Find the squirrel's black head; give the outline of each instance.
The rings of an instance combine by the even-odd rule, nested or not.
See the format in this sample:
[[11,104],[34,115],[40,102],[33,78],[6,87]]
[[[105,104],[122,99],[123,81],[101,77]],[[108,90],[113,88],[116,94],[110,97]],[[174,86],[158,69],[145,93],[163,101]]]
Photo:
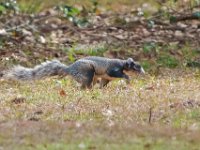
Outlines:
[[130,72],[128,73],[135,72],[136,72],[144,74],[145,72],[142,66],[134,61],[132,58],[128,58],[125,62],[124,69],[125,72]]

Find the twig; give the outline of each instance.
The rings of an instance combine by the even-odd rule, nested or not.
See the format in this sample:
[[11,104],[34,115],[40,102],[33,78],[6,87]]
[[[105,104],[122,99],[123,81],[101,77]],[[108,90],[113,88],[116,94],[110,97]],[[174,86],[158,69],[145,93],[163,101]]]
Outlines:
[[5,30],[8,32],[18,29],[28,26],[33,23],[36,23],[47,19],[52,17],[56,17],[58,15],[50,15],[48,16],[44,16],[37,19],[33,19],[33,21],[28,20],[27,22],[14,27],[7,29]]
[[152,122],[152,113],[153,107],[150,107],[149,112],[149,121],[148,119],[150,125]]
[[200,18],[199,16],[195,16],[194,14],[189,14],[189,15],[175,16],[175,20],[174,18],[173,23],[181,21],[190,20],[199,20]]
[[162,27],[155,27],[158,28],[161,30],[170,30],[174,31],[179,30],[183,32],[187,29],[186,28],[175,26],[163,26],[165,27],[160,28]]

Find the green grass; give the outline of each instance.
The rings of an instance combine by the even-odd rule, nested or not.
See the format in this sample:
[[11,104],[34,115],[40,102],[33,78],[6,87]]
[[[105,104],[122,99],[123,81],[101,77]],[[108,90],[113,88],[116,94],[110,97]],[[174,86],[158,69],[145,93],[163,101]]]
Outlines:
[[[65,4],[70,5],[78,5],[85,6],[87,10],[92,10],[92,9],[94,6],[94,1],[96,0],[84,0],[84,2],[81,0],[56,0],[52,1],[46,0],[40,1],[42,0],[28,0],[30,1],[22,0],[18,0],[19,5],[21,10],[25,12],[30,12],[30,13],[34,12],[38,12],[45,9],[46,8],[53,7],[59,5]],[[97,7],[100,8],[102,7],[107,9],[110,10],[118,11],[121,6],[127,6],[125,7],[131,9],[132,6],[138,6],[142,5],[144,1],[142,0],[131,1],[127,0],[115,0],[117,1],[109,0],[103,0],[101,1],[97,1]],[[153,0],[149,0],[148,2],[154,5],[158,5]]]
[[[199,142],[200,138],[199,109],[200,100],[199,89],[199,73],[194,70],[174,70],[170,72],[163,70],[164,75],[156,77],[148,75],[134,78],[128,86],[122,81],[118,80],[111,82],[107,88],[100,89],[96,86],[91,90],[81,90],[76,82],[67,77],[66,79],[47,79],[42,81],[28,82],[21,83],[1,80],[0,93],[0,146],[6,149],[36,149],[40,150],[67,149],[130,149],[142,150],[144,149],[153,150],[162,150],[175,149],[184,150],[191,149],[198,150],[200,146]],[[149,123],[150,111],[151,107],[151,118]]]
[[67,55],[70,62],[74,62],[76,60],[75,56],[79,55],[88,56],[103,56],[104,53],[108,50],[107,46],[103,43],[98,43],[100,44],[91,45],[93,44],[87,45],[75,45],[71,48],[66,49],[65,47],[63,50],[66,54]]

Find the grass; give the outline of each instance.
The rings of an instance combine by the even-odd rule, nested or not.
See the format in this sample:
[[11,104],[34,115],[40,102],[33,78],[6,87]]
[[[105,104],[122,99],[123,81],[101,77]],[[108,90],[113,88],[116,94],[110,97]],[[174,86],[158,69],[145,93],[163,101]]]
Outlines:
[[[121,8],[122,4],[125,8],[121,9],[123,10],[126,8],[128,8],[130,9],[133,8],[129,6],[139,6],[143,4],[145,2],[142,0],[133,1],[125,0],[119,0],[115,1],[109,0],[95,1],[97,0],[85,0],[84,2],[80,0],[69,0],[71,1],[65,0],[56,0],[52,1],[44,0],[43,1],[39,0],[28,0],[30,1],[23,0],[19,0],[18,2],[20,7],[22,11],[27,12],[38,12],[46,8],[53,7],[57,5],[63,4],[72,5],[78,5],[85,6],[89,11],[93,6],[94,8],[94,2],[96,1],[97,3],[97,7],[102,7],[111,10],[118,11],[119,8]],[[156,2],[152,0],[148,0],[148,2],[154,5],[158,5],[157,4]]]
[[200,85],[198,84],[200,80],[198,71],[192,70],[184,70],[183,72],[179,70],[173,70],[171,71],[162,71],[164,75],[156,76],[152,76],[148,75],[139,77],[135,76],[130,85],[126,85],[123,81],[118,80],[113,82],[105,89],[100,89],[97,87],[91,90],[80,90],[76,82],[72,80],[68,77],[64,79],[47,79],[42,81],[28,82],[23,83],[1,80],[0,93],[0,144],[2,148],[9,149],[36,149],[40,150],[67,149],[128,149],[144,150],[142,149],[153,150],[178,149],[182,150],[191,149],[198,150],[200,146],[199,142],[200,138],[200,120],[199,101],[200,97],[199,93]]

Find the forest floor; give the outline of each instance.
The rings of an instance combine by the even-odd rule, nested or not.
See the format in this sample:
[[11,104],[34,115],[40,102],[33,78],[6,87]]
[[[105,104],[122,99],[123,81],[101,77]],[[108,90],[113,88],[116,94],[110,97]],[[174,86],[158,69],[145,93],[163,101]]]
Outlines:
[[198,150],[200,146],[199,142],[200,138],[200,100],[200,83],[200,78],[199,73],[194,70],[183,70],[185,71],[176,70],[157,77],[150,75],[140,76],[136,76],[132,79],[131,84],[127,86],[124,82],[120,80],[111,82],[106,88],[102,89],[95,87],[91,90],[80,90],[76,82],[67,78],[61,80],[55,79],[48,79],[41,81],[20,83],[3,80],[0,81],[0,114],[0,144],[2,149],[18,149],[22,150],[33,149],[49,149],[110,149],[134,149],[141,150],[145,149],[160,150],[176,149],[183,150],[191,149],[192,150]]

